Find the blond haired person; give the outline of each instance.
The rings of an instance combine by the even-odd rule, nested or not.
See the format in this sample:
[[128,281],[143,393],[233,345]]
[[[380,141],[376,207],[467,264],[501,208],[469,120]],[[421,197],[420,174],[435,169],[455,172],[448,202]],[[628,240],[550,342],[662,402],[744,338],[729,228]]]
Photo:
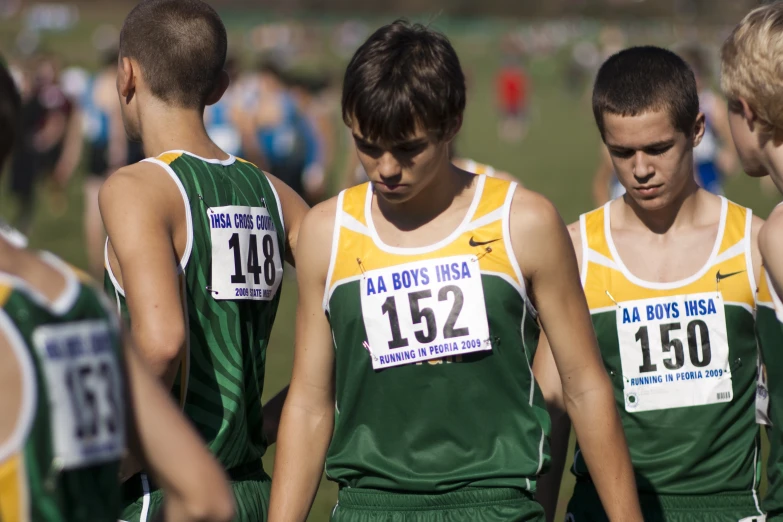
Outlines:
[[[722,48],[722,88],[728,100],[730,129],[744,169],[751,177],[769,176],[779,191],[783,192],[783,2],[776,2],[751,11],[732,32]],[[783,520],[783,388],[783,310],[779,296],[783,290],[783,243],[780,238],[783,231],[783,207],[779,205],[770,215],[759,236],[759,244],[764,266],[758,295],[757,328],[768,388],[768,398],[759,420],[772,422],[769,430],[770,450],[768,465],[768,491],[762,507],[768,514],[768,520]]]

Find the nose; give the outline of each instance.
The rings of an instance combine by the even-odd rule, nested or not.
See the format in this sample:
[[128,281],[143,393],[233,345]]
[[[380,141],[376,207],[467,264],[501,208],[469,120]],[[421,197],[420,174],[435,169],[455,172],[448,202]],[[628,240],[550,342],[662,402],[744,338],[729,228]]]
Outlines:
[[642,151],[637,151],[634,157],[633,170],[633,175],[639,180],[644,180],[654,174],[654,169],[647,155]]
[[402,168],[399,161],[389,152],[385,152],[378,161],[378,171],[380,176],[385,179],[397,177],[401,175]]

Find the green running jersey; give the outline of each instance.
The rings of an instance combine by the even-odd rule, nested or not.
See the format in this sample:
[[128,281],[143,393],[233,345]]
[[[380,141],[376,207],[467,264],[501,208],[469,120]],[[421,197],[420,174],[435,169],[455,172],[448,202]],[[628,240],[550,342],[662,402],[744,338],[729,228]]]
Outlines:
[[125,449],[125,417],[124,372],[118,322],[101,290],[79,281],[73,270],[51,254],[42,254],[43,259],[66,276],[66,289],[55,302],[50,302],[36,290],[20,279],[0,273],[0,329],[12,348],[21,371],[23,385],[21,414],[10,440],[0,446],[0,521],[9,522],[32,520],[46,522],[115,522],[120,510],[119,464]]
[[516,184],[478,175],[475,197],[462,224],[447,238],[430,247],[400,248],[384,245],[375,230],[371,217],[372,185],[368,183],[343,191],[338,197],[336,222],[324,306],[330,321],[336,354],[335,379],[335,426],[326,461],[327,476],[344,487],[380,489],[390,492],[443,493],[471,487],[534,490],[537,476],[547,468],[550,421],[531,369],[539,332],[535,312],[526,295],[524,280],[512,250],[509,234],[509,211]]
[[[612,240],[609,204],[581,217],[582,255],[582,279],[603,359],[612,382],[639,488],[641,493],[661,495],[710,495],[722,493],[746,494],[758,505],[757,490],[759,478],[759,430],[755,421],[754,406],[758,355],[754,331],[755,283],[751,253],[751,211],[722,198],[721,220],[715,245],[707,263],[698,273],[682,281],[667,283],[646,282],[634,276],[624,265]],[[584,477],[588,471],[577,447],[572,471]]]
[[[185,205],[188,230],[187,247],[179,265],[182,301],[187,323],[187,347],[173,390],[174,396],[218,460],[228,469],[255,463],[262,469],[261,460],[267,445],[262,433],[262,403],[266,350],[278,305],[282,280],[285,238],[281,210],[277,194],[263,172],[253,165],[232,156],[227,161],[207,160],[182,151],[173,151],[146,160],[161,166],[161,176],[169,175],[179,188]],[[128,314],[123,290],[112,273],[107,259],[106,289],[126,319]]]
[[759,390],[760,395],[769,392],[768,403],[765,413],[771,424],[768,430],[770,449],[767,464],[768,487],[762,506],[770,518],[783,515],[783,304],[769,282],[766,272],[762,272],[758,295],[758,304],[756,324],[761,355],[764,366],[764,381],[767,387]]

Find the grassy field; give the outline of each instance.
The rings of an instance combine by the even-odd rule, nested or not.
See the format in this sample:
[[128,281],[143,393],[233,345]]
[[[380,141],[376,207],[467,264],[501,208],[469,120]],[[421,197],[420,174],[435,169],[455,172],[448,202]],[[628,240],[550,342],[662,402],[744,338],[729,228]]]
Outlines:
[[[513,173],[528,187],[544,194],[552,200],[568,223],[577,219],[578,215],[592,208],[590,182],[598,157],[599,140],[586,99],[569,93],[562,87],[563,61],[556,58],[532,61],[530,67],[533,83],[533,115],[529,134],[522,144],[509,145],[499,142],[496,136],[496,112],[494,108],[492,78],[499,63],[499,55],[496,51],[497,35],[490,32],[474,32],[469,35],[451,34],[470,79],[469,99],[464,126],[457,143],[460,155],[467,156]],[[53,216],[48,201],[48,192],[42,186],[31,243],[32,247],[49,249],[78,266],[86,266],[81,223],[82,195],[79,174],[68,189],[69,208],[63,216]],[[295,280],[289,276],[285,282],[279,313],[268,355],[265,400],[287,384],[291,371],[294,313],[295,309]],[[757,182],[738,173],[729,180],[727,193],[730,198],[753,209],[758,215],[765,217],[776,201],[773,196],[763,194]],[[326,521],[335,501],[336,489],[333,484],[323,481],[309,521]],[[0,213],[8,219],[15,214],[15,204],[9,198],[7,189],[2,191]],[[561,494],[561,510],[574,484],[567,472]],[[274,455],[273,446],[264,461],[271,472]]]

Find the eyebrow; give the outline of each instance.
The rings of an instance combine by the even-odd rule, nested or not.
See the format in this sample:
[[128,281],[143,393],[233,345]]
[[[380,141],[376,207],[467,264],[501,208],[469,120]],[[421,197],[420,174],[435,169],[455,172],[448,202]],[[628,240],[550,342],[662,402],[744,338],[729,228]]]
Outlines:
[[[406,147],[414,147],[420,145],[425,144],[428,139],[421,137],[394,143],[391,146],[391,148]],[[359,143],[370,146],[378,147],[382,146],[377,143],[368,141],[364,138],[354,133],[352,133],[354,140]]]
[[613,149],[634,150],[642,150],[655,148],[659,148],[673,145],[675,141],[675,138],[670,138],[670,139],[658,141],[652,143],[646,144],[642,147],[637,148],[607,143],[606,146]]

